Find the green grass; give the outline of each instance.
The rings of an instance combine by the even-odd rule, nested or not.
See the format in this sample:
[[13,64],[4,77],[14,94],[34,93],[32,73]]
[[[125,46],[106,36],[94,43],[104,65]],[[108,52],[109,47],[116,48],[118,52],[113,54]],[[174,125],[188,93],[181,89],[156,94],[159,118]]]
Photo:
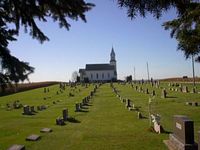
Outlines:
[[[95,87],[92,84],[87,88],[79,86],[75,92],[74,91],[75,97],[69,97],[70,87],[67,87],[63,93],[58,95],[56,93],[59,89],[59,85],[49,86],[50,92],[48,93],[44,93],[42,88],[37,89],[2,97],[0,97],[0,150],[6,149],[13,144],[24,144],[27,150],[38,150],[46,149],[50,150],[81,149],[85,150],[92,149],[114,149],[112,150],[121,149],[134,149],[139,150],[150,149],[154,150],[167,149],[163,143],[163,139],[168,139],[168,133],[158,134],[148,131],[149,125],[149,119],[137,119],[137,113],[133,111],[129,111],[125,108],[125,104],[121,103],[120,101],[112,91],[109,84],[104,84],[98,89],[90,103],[86,112],[74,112],[76,102],[80,102],[85,96],[89,95],[90,91]],[[168,96],[171,98],[161,99],[161,89],[157,89],[148,85],[143,85],[144,88],[148,87],[150,92],[154,89],[156,90],[157,95],[152,103],[152,113],[157,113],[161,115],[161,121],[162,125],[166,131],[172,131],[173,115],[180,114],[186,115],[194,121],[195,129],[195,137],[197,141],[197,132],[200,126],[200,120],[199,116],[200,112],[200,107],[185,106],[185,101],[196,101],[200,102],[200,94],[183,93],[168,91]],[[139,106],[143,116],[148,117],[148,105],[149,95],[147,94],[137,92],[130,84],[123,85],[119,84],[113,84],[118,89],[121,96],[125,98],[129,98],[134,102],[135,106]],[[11,103],[16,100],[20,100],[21,103],[35,106],[40,105],[48,105],[49,108],[32,116],[28,116],[22,115],[22,109],[7,111],[5,107],[7,103]],[[81,122],[79,123],[66,122],[66,126],[59,126],[55,125],[55,120],[57,117],[62,115],[62,108],[68,108],[70,116]],[[41,140],[34,142],[28,142],[24,139],[29,135],[34,133],[42,136]],[[53,129],[52,133],[45,134],[39,132],[42,127],[49,127]],[[160,85],[167,88],[168,88],[167,82]],[[61,100],[54,105],[53,101]],[[42,99],[45,97],[50,97],[46,100]],[[81,91],[77,92],[79,88]]]

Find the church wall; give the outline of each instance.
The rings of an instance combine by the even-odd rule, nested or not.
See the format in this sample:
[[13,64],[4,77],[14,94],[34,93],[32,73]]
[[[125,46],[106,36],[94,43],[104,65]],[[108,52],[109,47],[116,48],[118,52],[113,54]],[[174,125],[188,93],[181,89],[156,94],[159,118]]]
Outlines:
[[112,70],[106,70],[102,71],[86,71],[86,76],[88,77],[89,81],[104,81],[113,80],[111,79],[116,78],[114,74],[114,71]]

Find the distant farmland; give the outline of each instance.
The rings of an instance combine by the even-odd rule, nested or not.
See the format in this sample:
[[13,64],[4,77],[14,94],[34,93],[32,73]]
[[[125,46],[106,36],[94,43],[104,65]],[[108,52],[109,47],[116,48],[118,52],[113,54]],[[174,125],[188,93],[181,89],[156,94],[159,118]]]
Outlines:
[[0,95],[6,95],[19,92],[25,91],[33,89],[42,87],[46,87],[52,85],[58,84],[60,82],[52,81],[45,81],[47,82],[42,82],[26,83],[18,84],[17,87],[14,85],[13,85],[10,87],[6,88],[5,92],[2,93],[1,87],[0,89],[1,93],[0,91]]

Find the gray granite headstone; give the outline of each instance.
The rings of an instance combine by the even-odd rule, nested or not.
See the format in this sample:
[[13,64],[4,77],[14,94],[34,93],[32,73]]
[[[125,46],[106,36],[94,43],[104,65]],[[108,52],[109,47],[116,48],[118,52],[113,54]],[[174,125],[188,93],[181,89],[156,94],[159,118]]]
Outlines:
[[169,140],[164,141],[164,142],[168,147],[170,150],[170,147],[175,147],[175,149],[180,150],[197,150],[197,145],[194,140],[194,130],[193,121],[188,118],[188,117],[180,115],[175,115],[174,118],[173,130],[173,134],[170,134],[169,136]]

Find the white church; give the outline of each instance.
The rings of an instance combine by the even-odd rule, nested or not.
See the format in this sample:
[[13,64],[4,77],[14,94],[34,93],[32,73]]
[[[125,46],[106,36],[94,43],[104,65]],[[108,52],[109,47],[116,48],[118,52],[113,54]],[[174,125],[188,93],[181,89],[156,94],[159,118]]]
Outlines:
[[116,81],[117,79],[117,69],[116,64],[115,53],[113,47],[112,48],[110,56],[110,63],[104,64],[86,64],[86,65],[85,69],[79,69],[80,77],[80,81],[83,82],[105,82]]

